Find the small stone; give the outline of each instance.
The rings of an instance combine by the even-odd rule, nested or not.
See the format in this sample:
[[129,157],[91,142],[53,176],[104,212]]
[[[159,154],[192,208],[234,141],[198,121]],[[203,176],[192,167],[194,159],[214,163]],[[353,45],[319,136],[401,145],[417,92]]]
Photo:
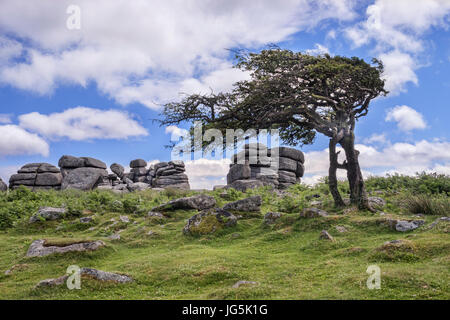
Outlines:
[[35,214],[29,219],[29,223],[33,223],[41,221],[42,219],[46,221],[57,220],[63,218],[66,212],[66,209],[64,208],[44,207],[41,207],[36,214]]
[[244,281],[242,280],[237,282],[231,287],[237,289],[238,288],[242,286],[256,286],[260,284],[258,282],[250,281]]
[[119,240],[121,239],[120,234],[112,234],[114,235],[110,235],[108,238],[108,239],[113,240]]
[[128,217],[129,216],[120,216],[119,218],[121,222],[125,223],[129,223],[130,221]]
[[154,212],[150,211],[148,214],[148,217],[152,217],[164,219],[167,218],[164,215],[158,212]]
[[316,208],[307,208],[303,210],[303,211],[300,215],[301,217],[312,218],[320,217],[324,217],[328,216],[328,213],[326,211]]
[[347,229],[345,227],[341,226],[337,226],[335,227],[338,232],[343,233],[347,232]]
[[80,219],[80,223],[85,223],[85,224],[89,223],[93,221],[92,217],[81,217]]
[[319,236],[319,239],[326,240],[334,241],[334,239],[326,230],[322,230]]
[[249,212],[259,212],[261,208],[262,200],[261,196],[253,196],[248,198],[229,203],[224,206],[223,209],[228,211]]
[[396,230],[400,232],[405,232],[413,230],[418,228],[426,222],[424,220],[404,221],[400,221],[402,220],[396,222],[395,229]]
[[275,223],[277,219],[281,218],[281,213],[275,212],[269,212],[265,214],[264,218],[264,222],[267,224],[273,224]]
[[43,287],[49,287],[58,286],[64,284],[68,278],[67,274],[58,278],[52,279],[46,279],[39,282],[36,286],[36,288]]
[[86,251],[93,251],[105,246],[104,242],[99,240],[91,242],[75,243],[65,246],[46,246],[46,240],[35,240],[30,246],[27,252],[26,257],[37,257],[46,256],[55,253],[77,252]]

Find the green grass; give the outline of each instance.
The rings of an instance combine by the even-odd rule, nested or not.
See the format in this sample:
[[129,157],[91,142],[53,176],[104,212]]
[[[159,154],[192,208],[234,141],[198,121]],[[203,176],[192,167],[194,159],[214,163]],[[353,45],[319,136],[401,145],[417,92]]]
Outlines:
[[[385,217],[410,219],[415,217],[398,204],[402,194],[384,196],[388,203],[385,216],[354,210],[347,214],[333,208],[330,196],[321,184],[315,188],[293,187],[290,196],[284,198],[275,195],[266,188],[250,191],[246,194],[229,189],[227,199],[235,200],[259,193],[263,199],[262,214],[239,220],[235,227],[220,229],[216,233],[203,236],[186,236],[182,232],[186,220],[197,211],[177,211],[166,220],[147,218],[145,212],[152,207],[177,197],[191,194],[172,191],[157,193],[150,191],[121,196],[106,192],[68,193],[42,192],[35,194],[22,193],[22,199],[15,194],[3,195],[4,206],[9,208],[12,203],[31,209],[22,211],[0,234],[0,299],[450,299],[450,249],[449,222],[442,221],[431,230],[426,227],[439,216],[425,215],[426,225],[411,232],[402,233],[392,230],[384,223]],[[65,286],[35,289],[35,285],[41,280],[64,275],[69,265],[75,265],[131,275],[136,281],[125,284],[106,283],[84,278],[80,290],[69,290]],[[59,244],[89,240],[102,240],[108,245],[94,252],[73,253],[26,259],[25,254],[32,240],[47,239],[50,243]],[[72,202],[72,208],[79,206],[77,214],[69,214],[64,221],[45,222],[29,225],[27,221],[38,205],[54,205]],[[312,194],[317,194],[331,216],[313,219],[299,218],[299,212],[309,204]],[[381,269],[381,290],[370,290],[366,288],[367,266],[377,264]],[[270,227],[262,222],[264,214],[270,211],[282,212],[283,217]],[[408,247],[385,250],[381,247],[387,240],[404,239]],[[239,280],[257,281],[259,285],[235,289],[231,286]],[[80,224],[78,214],[91,215],[95,221],[86,225]],[[335,238],[334,242],[319,239],[319,234],[324,228]],[[219,196],[222,191],[210,191],[221,206],[229,201]],[[111,219],[119,220],[119,215],[129,215],[130,223],[112,223]],[[108,236],[120,230],[121,240],[109,241]],[[344,226],[348,232],[339,234],[335,226]],[[3,273],[14,266],[9,276]],[[147,235],[150,230],[156,234]]]

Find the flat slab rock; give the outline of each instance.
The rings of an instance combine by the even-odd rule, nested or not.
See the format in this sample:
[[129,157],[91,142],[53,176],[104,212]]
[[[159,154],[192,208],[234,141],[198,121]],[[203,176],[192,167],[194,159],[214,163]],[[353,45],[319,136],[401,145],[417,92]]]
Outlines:
[[181,209],[188,210],[192,209],[203,210],[212,208],[216,205],[216,201],[214,197],[202,194],[194,196],[176,199],[154,208],[150,211],[156,212],[160,212],[176,210]]
[[225,210],[229,211],[250,212],[259,212],[261,208],[262,200],[261,196],[253,196],[251,197],[233,202],[228,203],[222,208]]
[[[104,271],[91,268],[80,268],[80,276],[87,276],[94,279],[101,281],[108,281],[120,283],[126,283],[134,281],[130,276],[119,274]],[[60,277],[51,279],[46,279],[39,282],[35,287],[49,287],[63,285],[69,277],[65,275]]]
[[305,208],[300,214],[301,217],[310,218],[321,217],[325,217],[329,215],[328,212],[325,211],[317,208]]
[[[218,208],[208,209],[204,210],[188,219],[187,223],[183,229],[183,234],[207,234],[214,233],[218,228],[235,226],[237,223],[237,218],[231,213],[222,209]],[[213,221],[209,220],[212,218]]]
[[29,257],[40,257],[45,256],[56,253],[76,252],[89,251],[94,251],[106,245],[103,241],[99,240],[91,242],[76,243],[65,246],[45,246],[46,240],[42,240],[37,240],[33,241],[28,250],[26,256]]
[[64,217],[66,213],[66,208],[43,207],[42,207],[40,208],[39,208],[38,212],[33,215],[29,220],[29,223],[33,223],[41,221],[43,219],[46,221],[56,220],[60,219]]

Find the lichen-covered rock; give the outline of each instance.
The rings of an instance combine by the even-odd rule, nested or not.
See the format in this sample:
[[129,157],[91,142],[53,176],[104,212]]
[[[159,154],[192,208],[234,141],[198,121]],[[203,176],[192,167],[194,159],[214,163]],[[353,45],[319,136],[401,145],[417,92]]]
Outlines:
[[323,217],[328,216],[328,212],[325,211],[317,208],[305,208],[300,214],[301,217],[310,218]]
[[244,192],[248,189],[252,189],[261,187],[265,186],[264,185],[263,181],[250,179],[251,180],[237,180],[232,182],[231,184],[227,185],[227,188],[231,188]]
[[227,183],[231,183],[236,180],[246,179],[250,178],[251,174],[251,170],[250,166],[247,162],[246,164],[236,164],[231,167],[228,173],[227,178]]
[[185,210],[189,210],[193,209],[202,210],[211,208],[216,205],[216,201],[214,197],[203,194],[198,195],[176,199],[154,208],[150,211],[157,212],[162,212],[176,210],[180,209]]
[[269,212],[265,214],[264,218],[264,222],[267,224],[273,224],[282,216],[281,213],[275,212]]
[[69,155],[65,155],[61,157],[58,162],[58,166],[61,168],[75,168],[84,167],[85,165],[85,160],[81,158],[76,157]]
[[117,163],[112,163],[110,167],[111,171],[117,175],[121,180],[124,174],[125,170],[123,166]]
[[46,279],[39,282],[36,286],[36,288],[45,287],[50,287],[62,285],[67,281],[68,277],[69,276],[65,275],[57,278]]
[[418,228],[424,224],[425,222],[424,220],[420,220],[404,221],[400,220],[396,222],[395,226],[395,230],[401,232],[405,232],[413,230]]
[[334,241],[334,239],[326,230],[322,230],[319,236],[319,239],[324,240]]
[[45,190],[54,189],[59,190],[61,185],[62,179],[62,175],[59,169],[51,164],[45,163],[31,163],[23,166],[18,170],[17,174],[12,175],[9,181],[11,189],[15,189],[22,185],[28,187],[33,191],[40,190]]
[[135,183],[131,183],[127,185],[128,190],[132,192],[137,191],[143,191],[149,189],[150,189],[150,185],[149,185],[146,183],[141,182],[137,182]]
[[[126,275],[113,273],[95,269],[91,268],[81,268],[79,272],[81,277],[82,276],[86,277],[100,281],[109,281],[119,283],[128,283],[134,281],[130,276]],[[50,287],[59,286],[65,284],[68,278],[68,274],[60,277],[52,279],[48,279],[40,281],[36,286],[36,288],[45,287]]]
[[38,222],[43,220],[48,221],[61,219],[65,216],[66,212],[66,208],[43,207],[42,207],[40,208],[39,208],[38,212],[31,217],[30,216],[29,222],[32,223]]
[[99,240],[92,242],[88,242],[76,243],[65,246],[46,246],[46,240],[35,240],[30,246],[27,252],[26,257],[40,257],[45,256],[56,253],[76,252],[87,251],[94,251],[106,245],[103,241]]
[[213,209],[204,210],[190,218],[187,223],[183,229],[183,234],[199,235],[203,235],[213,233],[223,228],[234,226],[237,222],[237,218],[231,213],[222,209],[217,208]]
[[254,196],[244,199],[228,203],[223,207],[224,210],[236,212],[259,212],[261,209],[262,200],[261,196],[257,195],[259,196]]
[[[304,174],[304,156],[302,152],[291,148],[283,147],[268,149],[264,144],[245,144],[243,150],[232,156],[230,169],[227,178],[227,185],[243,192],[247,186],[243,181],[248,180],[254,180],[261,181],[263,186],[271,186],[277,189],[285,189],[293,185],[301,182],[301,178]],[[250,182],[248,185],[252,185]]]
[[89,167],[81,167],[69,171],[67,175],[63,179],[61,187],[62,190],[68,189],[91,190],[97,187],[103,180],[103,178],[108,176],[108,172],[104,169]]
[[131,168],[146,167],[147,165],[147,161],[146,161],[142,159],[135,159],[130,162],[130,166]]
[[381,208],[385,206],[386,205],[386,201],[383,199],[379,197],[368,197],[369,205],[370,205],[377,208]]
[[126,283],[131,282],[134,280],[132,278],[126,275],[113,273],[99,270],[91,268],[81,268],[80,273],[81,275],[88,276],[100,281],[110,281],[120,283]]

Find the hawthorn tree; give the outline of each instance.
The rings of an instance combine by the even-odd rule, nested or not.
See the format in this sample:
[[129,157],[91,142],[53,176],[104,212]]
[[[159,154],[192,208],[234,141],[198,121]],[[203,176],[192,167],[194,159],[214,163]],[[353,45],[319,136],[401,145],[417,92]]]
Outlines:
[[[338,189],[336,169],[346,169],[350,190],[350,200],[360,208],[372,210],[369,204],[358,159],[359,153],[355,148],[355,125],[357,120],[368,113],[370,103],[375,97],[389,93],[384,88],[384,81],[381,77],[383,70],[383,62],[373,59],[370,65],[362,59],[325,55],[316,56],[275,48],[271,48],[257,53],[249,53],[237,52],[235,67],[250,73],[250,80],[242,81],[235,83],[231,92],[205,95],[196,94],[187,96],[179,102],[165,104],[162,115],[161,125],[178,124],[185,121],[201,121],[206,128],[229,129],[271,129],[276,128],[280,130],[280,137],[284,143],[293,146],[313,143],[317,132],[329,137],[329,187],[336,206],[345,206]],[[346,160],[342,163],[338,162],[337,144],[344,149]]]

